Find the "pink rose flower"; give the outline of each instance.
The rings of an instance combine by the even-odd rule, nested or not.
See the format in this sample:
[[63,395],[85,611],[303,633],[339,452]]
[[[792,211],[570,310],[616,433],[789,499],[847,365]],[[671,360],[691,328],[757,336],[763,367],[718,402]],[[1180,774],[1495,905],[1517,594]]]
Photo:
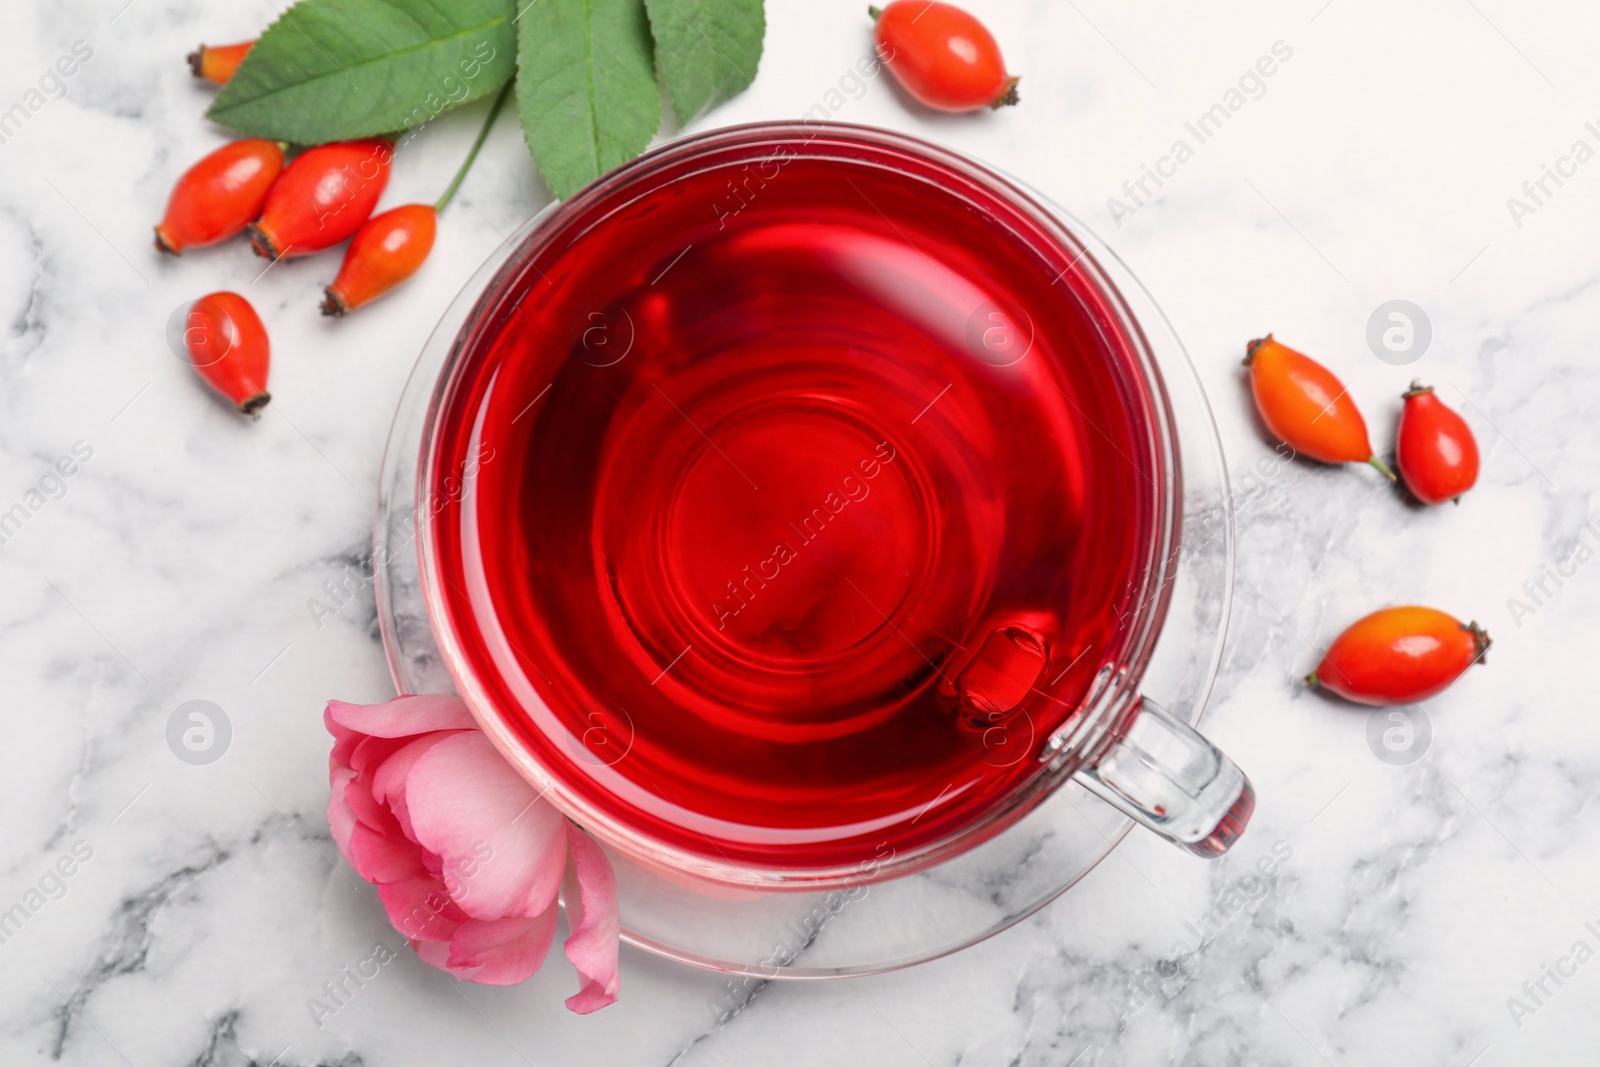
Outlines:
[[324,722],[335,741],[330,757],[329,825],[340,852],[361,877],[375,885],[390,920],[423,961],[464,980],[500,986],[522,982],[540,969],[553,940],[558,914],[557,893],[564,888],[570,934],[563,947],[582,980],[580,991],[565,1002],[569,1010],[586,1015],[615,1001],[618,987],[619,918],[615,875],[598,844],[543,799],[493,747],[458,696],[404,696],[376,706],[329,701]]

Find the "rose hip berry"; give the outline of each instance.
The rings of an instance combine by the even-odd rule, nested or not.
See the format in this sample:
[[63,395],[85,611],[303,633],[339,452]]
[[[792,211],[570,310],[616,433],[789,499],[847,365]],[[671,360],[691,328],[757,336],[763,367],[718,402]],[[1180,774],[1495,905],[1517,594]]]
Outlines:
[[1366,424],[1343,384],[1325,367],[1306,356],[1279,343],[1270,335],[1250,342],[1243,364],[1248,367],[1254,401],[1268,430],[1299,452],[1325,463],[1367,462],[1394,482],[1394,473],[1373,453]]
[[228,81],[255,42],[248,41],[230,45],[220,46],[201,45],[196,51],[188,54],[187,60],[195,77],[220,85]]
[[353,235],[367,221],[388,181],[393,145],[386,139],[368,139],[324,145],[305,150],[288,165],[268,192],[260,218],[248,227],[254,252],[270,259],[307,255],[332,246]]
[[1474,436],[1462,417],[1439,400],[1432,388],[1415,381],[1403,396],[1405,403],[1398,426],[1396,459],[1400,473],[1410,491],[1423,502],[1434,506],[1448,500],[1456,501],[1475,484],[1479,470],[1479,455]]
[[283,147],[276,142],[263,139],[247,139],[230,142],[201,159],[180,177],[172,192],[162,222],[155,227],[157,249],[177,256],[186,248],[210,245],[242,232],[260,212],[269,190],[283,169]]
[[1357,621],[1339,635],[1322,659],[1315,672],[1305,678],[1306,685],[1319,686],[1358,704],[1381,706],[1403,704],[1424,700],[1444,690],[1472,665],[1483,660],[1491,642],[1488,634],[1475,623],[1464,624],[1440,610],[1419,606],[1384,608]]
[[362,306],[395,288],[418,270],[432,249],[436,232],[436,210],[432,205],[408,204],[390,210],[369,219],[353,237],[335,281],[325,289],[325,298],[321,306],[323,314],[337,317]]
[[869,7],[869,13],[875,20],[874,34],[880,56],[907,92],[924,105],[942,111],[959,112],[1017,104],[1017,78],[1007,74],[998,44],[983,24],[961,8],[934,0],[895,0],[883,8]]
[[241,413],[256,416],[271,399],[266,387],[270,361],[270,344],[265,327],[251,304],[240,294],[224,291],[201,296],[188,310],[183,339],[192,366],[210,387],[237,406]]

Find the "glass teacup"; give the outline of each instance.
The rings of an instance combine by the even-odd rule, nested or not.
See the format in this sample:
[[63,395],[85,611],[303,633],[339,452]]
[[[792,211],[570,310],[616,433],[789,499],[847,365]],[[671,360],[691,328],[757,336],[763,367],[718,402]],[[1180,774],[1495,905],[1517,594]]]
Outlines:
[[545,215],[496,274],[459,333],[428,409],[419,476],[421,570],[432,627],[453,680],[496,745],[560,807],[615,848],[656,868],[740,886],[816,888],[888,877],[930,866],[1005,829],[1071,777],[1142,823],[1198,854],[1220,855],[1242,831],[1254,802],[1245,775],[1188,725],[1138,696],[1138,682],[1167,612],[1182,500],[1180,455],[1160,371],[1124,298],[1070,230],[1014,183],[957,155],[897,134],[833,124],[759,124],[684,139],[619,169]]

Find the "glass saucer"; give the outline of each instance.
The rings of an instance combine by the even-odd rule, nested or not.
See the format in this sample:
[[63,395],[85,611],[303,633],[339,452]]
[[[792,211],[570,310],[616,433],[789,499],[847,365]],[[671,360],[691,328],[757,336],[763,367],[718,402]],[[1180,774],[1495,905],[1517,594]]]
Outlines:
[[[973,849],[917,874],[830,891],[763,893],[679,883],[611,851],[619,885],[624,941],[658,955],[707,969],[766,979],[822,979],[879,973],[944,956],[983,940],[1027,918],[1062,894],[1106,856],[1134,823],[1071,780],[1018,822]],[[1116,254],[1083,223],[1017,179],[996,171],[1046,207],[1079,240],[1132,312],[1160,369],[1177,430],[1183,494],[1183,525],[1168,615],[1138,689],[1176,715],[1196,724],[1207,702],[1222,652],[1231,601],[1233,566],[1232,520],[1225,462],[1209,405],[1184,348],[1157,304]],[[416,552],[418,461],[429,401],[458,334],[490,280],[558,201],[528,221],[483,264],[446,311],[409,376],[388,439],[381,472],[374,540],[375,583],[380,627],[391,676],[402,694],[454,691],[426,614]]]

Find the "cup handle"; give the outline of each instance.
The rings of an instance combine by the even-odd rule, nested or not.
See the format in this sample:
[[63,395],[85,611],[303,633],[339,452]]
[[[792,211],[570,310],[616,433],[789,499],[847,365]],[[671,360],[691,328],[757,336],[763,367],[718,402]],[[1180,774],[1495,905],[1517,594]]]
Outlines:
[[1205,857],[1221,856],[1243,832],[1255,805],[1253,788],[1244,773],[1201,734],[1142,696],[1099,758],[1073,775],[1084,787],[1148,828],[1189,851]]

